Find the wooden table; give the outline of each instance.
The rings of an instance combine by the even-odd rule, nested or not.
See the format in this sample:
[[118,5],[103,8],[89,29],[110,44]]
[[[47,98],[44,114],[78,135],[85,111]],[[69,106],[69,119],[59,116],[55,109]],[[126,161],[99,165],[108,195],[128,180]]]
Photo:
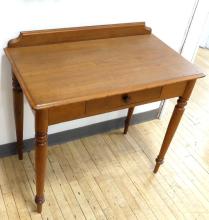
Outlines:
[[179,97],[172,116],[159,154],[157,158],[154,173],[156,173],[163,162],[164,157],[182,116],[183,112],[197,79],[205,75],[151,33],[151,29],[146,27],[144,22],[135,23],[97,26],[25,32],[21,32],[18,38],[9,41],[5,52],[12,66],[13,78],[14,112],[16,125],[17,145],[19,159],[23,158],[23,92],[35,114],[35,137],[36,141],[35,156],[36,184],[36,195],[35,200],[38,212],[41,212],[44,199],[44,184],[47,156],[47,130],[49,125],[120,109],[129,108],[125,124],[124,133],[127,132],[130,120],[135,106],[174,97]]

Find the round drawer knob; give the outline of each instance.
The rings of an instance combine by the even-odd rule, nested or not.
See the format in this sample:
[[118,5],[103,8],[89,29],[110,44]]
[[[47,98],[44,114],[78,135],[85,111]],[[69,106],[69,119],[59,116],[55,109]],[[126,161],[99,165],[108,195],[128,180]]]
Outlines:
[[129,102],[131,98],[128,94],[126,94],[122,96],[122,98],[125,103],[129,103]]

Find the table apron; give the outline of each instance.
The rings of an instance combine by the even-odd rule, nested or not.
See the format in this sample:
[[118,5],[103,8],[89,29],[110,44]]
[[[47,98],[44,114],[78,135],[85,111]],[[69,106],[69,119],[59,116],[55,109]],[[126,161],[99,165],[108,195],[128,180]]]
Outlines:
[[131,107],[139,105],[167,99],[183,95],[186,86],[189,81],[180,82],[171,84],[159,87],[151,88],[145,90],[126,93],[92,100],[83,102],[73,103],[66,105],[54,107],[48,109],[48,121],[49,125],[51,125],[67,121],[86,117],[104,113],[114,111]]

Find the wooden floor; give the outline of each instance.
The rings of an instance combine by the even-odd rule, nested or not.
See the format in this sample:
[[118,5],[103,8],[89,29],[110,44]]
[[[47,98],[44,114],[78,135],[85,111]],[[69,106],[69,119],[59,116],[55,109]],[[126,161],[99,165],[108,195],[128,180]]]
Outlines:
[[[172,111],[175,100],[167,101],[164,116],[161,120],[157,120],[130,127],[129,133],[125,137],[120,130],[94,136],[50,148],[49,151],[47,177],[45,191],[46,201],[41,215],[35,212],[35,205],[33,201],[35,191],[34,168],[34,152],[24,154],[24,160],[20,161],[14,156],[0,159],[0,219],[9,219],[13,220],[20,219],[98,219],[150,219],[164,219],[168,220],[177,219],[209,219],[209,77],[199,80],[176,135],[167,154],[165,162],[155,176],[152,172],[157,155]],[[196,63],[209,71],[209,50],[200,49],[197,57]]]

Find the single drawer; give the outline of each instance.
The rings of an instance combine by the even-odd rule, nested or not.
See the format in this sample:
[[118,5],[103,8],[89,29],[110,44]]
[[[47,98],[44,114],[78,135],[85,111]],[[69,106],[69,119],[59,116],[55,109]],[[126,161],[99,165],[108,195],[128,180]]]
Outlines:
[[116,95],[100,99],[88,101],[86,103],[86,114],[88,115],[100,113],[109,111],[113,111],[115,109],[120,108],[127,107],[133,104],[142,104],[148,101],[153,101],[159,98],[161,93],[162,87],[158,87],[156,88],[148,89],[140,91],[135,92],[125,93],[120,95]]
[[67,121],[72,120],[78,118],[84,117],[85,113],[85,102],[79,102],[81,103],[76,103],[70,104],[63,106],[58,107],[50,108],[48,112],[48,117],[49,125],[50,125]]

